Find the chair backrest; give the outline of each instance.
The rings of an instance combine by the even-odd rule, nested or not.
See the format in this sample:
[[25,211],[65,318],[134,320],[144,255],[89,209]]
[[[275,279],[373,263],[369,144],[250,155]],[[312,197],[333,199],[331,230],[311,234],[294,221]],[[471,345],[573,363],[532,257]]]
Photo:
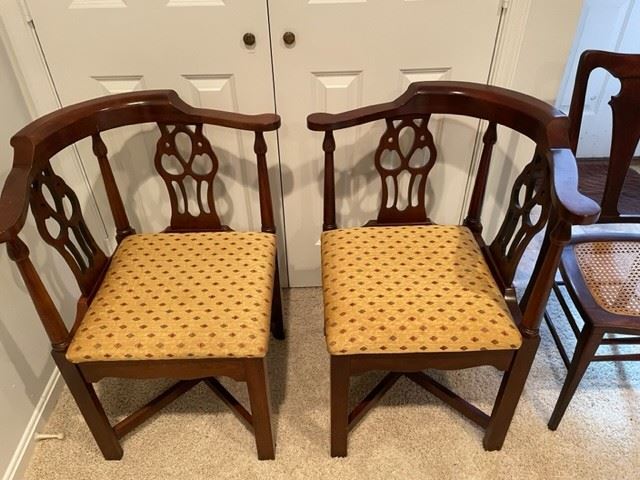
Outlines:
[[[28,258],[28,249],[18,236],[23,226],[30,206],[41,237],[61,254],[76,278],[83,297],[90,300],[108,264],[108,258],[98,246],[83,217],[77,196],[65,181],[55,173],[51,163],[52,157],[66,147],[85,138],[91,138],[93,150],[98,162],[116,228],[117,242],[135,232],[131,226],[108,159],[107,148],[101,137],[102,132],[118,127],[153,122],[157,124],[160,132],[154,159],[156,170],[164,180],[171,204],[171,219],[166,231],[223,231],[231,228],[222,224],[216,210],[213,184],[218,168],[218,160],[213,148],[203,133],[203,125],[212,125],[255,132],[254,151],[256,155],[262,232],[275,232],[274,219],[266,160],[267,145],[263,133],[279,128],[280,119],[276,114],[247,115],[192,107],[182,101],[174,91],[160,90],[111,95],[66,107],[35,120],[12,137],[11,144],[14,148],[14,161],[0,196],[0,243],[7,243],[9,254],[18,264],[53,344],[63,343],[66,331],[53,304]],[[175,141],[179,135],[189,140],[191,152],[186,159]],[[186,180],[195,184],[194,192],[185,186]]]
[[602,68],[620,81],[620,91],[610,99],[612,114],[612,137],[608,167],[601,204],[602,212],[599,223],[640,223],[640,215],[624,215],[619,212],[618,205],[624,182],[640,137],[640,54],[629,54],[591,50],[582,52],[579,62],[569,111],[570,125],[570,138],[572,150],[576,154],[583,116],[589,77],[595,69]]
[[[310,130],[325,131],[323,149],[325,153],[323,230],[337,229],[336,220],[334,174],[334,131],[383,119],[387,125],[374,156],[375,167],[381,178],[382,198],[377,218],[366,224],[373,226],[432,223],[426,210],[425,187],[429,172],[436,160],[437,151],[429,126],[429,118],[435,114],[463,115],[489,121],[483,140],[483,147],[465,223],[474,233],[501,289],[507,296],[514,295],[512,283],[521,256],[534,235],[549,225],[534,272],[521,303],[525,328],[537,331],[541,311],[548,295],[562,245],[570,239],[570,225],[593,223],[600,212],[595,203],[578,192],[576,162],[569,145],[567,117],[547,104],[530,96],[497,87],[464,82],[421,82],[410,85],[407,91],[393,102],[370,106],[339,114],[316,113],[307,117]],[[489,245],[485,245],[482,235],[481,215],[498,124],[531,138],[536,144],[534,158],[515,180],[506,214],[499,232]],[[410,201],[405,208],[398,206],[399,189],[398,175],[409,172],[408,192],[403,192]],[[413,143],[408,147],[401,148],[399,137],[406,128],[413,131]],[[428,149],[428,160],[416,163],[412,159],[414,153],[421,149]],[[383,162],[383,156],[391,150],[396,163]],[[530,300],[537,308],[526,310]]]

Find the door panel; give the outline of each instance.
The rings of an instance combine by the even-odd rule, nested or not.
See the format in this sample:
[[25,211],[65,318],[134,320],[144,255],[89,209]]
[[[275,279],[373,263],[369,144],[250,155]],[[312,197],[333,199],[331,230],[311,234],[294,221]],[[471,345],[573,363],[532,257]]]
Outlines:
[[[297,286],[318,285],[320,259],[319,242],[322,220],[323,157],[321,148],[322,134],[309,132],[306,127],[306,116],[313,111],[339,112],[365,105],[393,100],[412,82],[424,80],[464,80],[486,83],[500,17],[502,1],[498,0],[298,0],[269,0],[277,107],[283,118],[283,127],[279,132],[289,264],[290,284]],[[377,124],[335,133],[337,148],[335,153],[338,221],[341,226],[360,225],[375,217],[379,206],[380,181],[373,165],[373,156],[384,126],[382,121]],[[438,146],[438,159],[430,175],[427,203],[430,215],[436,222],[457,223],[460,218],[478,123],[461,117],[443,122],[433,118],[430,127]],[[289,31],[296,35],[295,43],[287,45],[282,36]]]
[[[142,0],[27,0],[57,92],[63,105],[107,94],[147,89],[168,88],[176,90],[183,99],[192,105],[248,113],[275,112],[266,1],[262,0],[175,0],[150,2]],[[152,124],[114,130],[104,135],[115,176],[125,201],[132,225],[140,231],[157,231],[167,226],[170,214],[169,200],[163,182],[154,169],[153,158],[159,133]],[[218,212],[222,220],[238,230],[260,228],[256,165],[252,134],[211,127],[206,131],[221,164],[214,185]],[[89,142],[81,142],[78,148],[108,231],[115,231],[106,196]],[[279,232],[283,232],[282,224],[280,175],[276,134],[267,134],[269,171]],[[287,284],[286,276],[284,235],[280,235],[280,267],[283,283]],[[249,31],[257,38],[254,46],[245,46],[241,37]]]

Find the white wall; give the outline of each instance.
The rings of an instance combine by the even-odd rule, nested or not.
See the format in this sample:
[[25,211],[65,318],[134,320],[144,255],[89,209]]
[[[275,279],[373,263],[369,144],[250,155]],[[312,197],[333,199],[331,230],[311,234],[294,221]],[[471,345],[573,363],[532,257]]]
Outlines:
[[[0,436],[0,474],[7,470],[26,430],[29,425],[37,406],[54,371],[54,365],[49,353],[49,343],[14,263],[8,258],[5,246],[0,244]],[[2,41],[6,32],[0,31],[0,185],[4,181],[12,163],[12,150],[9,144],[10,137],[19,129],[31,120],[26,103],[15,76],[6,46]],[[32,259],[38,269],[44,272],[43,277],[46,284],[51,287],[54,298],[67,318],[73,318],[74,298],[77,293],[72,279],[68,273],[54,279],[54,267],[61,262],[54,258],[47,246],[40,239],[30,217],[21,236],[30,248]],[[0,22],[0,30],[5,27]]]

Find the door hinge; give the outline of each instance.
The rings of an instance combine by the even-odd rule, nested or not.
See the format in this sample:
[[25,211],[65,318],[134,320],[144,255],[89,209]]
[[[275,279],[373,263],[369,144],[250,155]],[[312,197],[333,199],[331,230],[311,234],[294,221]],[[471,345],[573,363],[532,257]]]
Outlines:
[[31,25],[32,27],[34,23],[30,10],[26,1],[27,0],[20,0],[19,2],[22,13],[26,23]]
[[512,0],[502,0],[502,4],[501,8],[504,12],[505,11],[509,8],[511,1]]

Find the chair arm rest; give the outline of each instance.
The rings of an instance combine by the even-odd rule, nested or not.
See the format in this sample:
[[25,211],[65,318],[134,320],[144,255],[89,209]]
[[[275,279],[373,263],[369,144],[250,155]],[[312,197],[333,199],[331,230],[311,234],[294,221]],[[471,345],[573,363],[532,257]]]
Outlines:
[[549,152],[552,180],[552,187],[551,192],[553,205],[557,211],[560,217],[572,225],[588,225],[596,222],[600,214],[600,208],[598,204],[578,191],[578,174],[576,160],[570,148],[551,148]]

